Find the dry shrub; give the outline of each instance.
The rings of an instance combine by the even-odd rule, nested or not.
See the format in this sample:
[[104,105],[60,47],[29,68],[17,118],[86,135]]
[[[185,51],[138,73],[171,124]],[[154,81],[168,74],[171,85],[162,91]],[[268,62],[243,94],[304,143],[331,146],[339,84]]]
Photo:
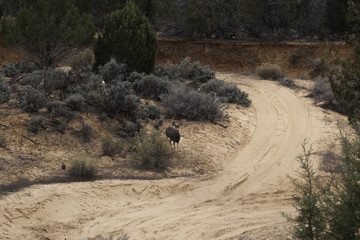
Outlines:
[[39,128],[45,129],[46,128],[44,124],[45,120],[46,120],[45,117],[41,116],[36,117],[32,118],[26,128],[27,130],[28,131],[37,134],[39,130]]
[[159,131],[155,131],[150,134],[147,134],[143,132],[139,134],[135,140],[136,143],[133,154],[134,158],[141,161],[141,167],[148,169],[160,169],[158,170],[165,169],[168,165],[169,161],[173,153],[167,139]]
[[97,173],[97,168],[96,159],[87,153],[83,152],[76,152],[71,155],[70,160],[70,167],[69,172],[72,177],[74,177],[79,178],[83,180],[87,180],[94,179]]
[[102,149],[103,155],[109,156],[113,156],[117,154],[122,152],[123,146],[123,145],[120,141],[116,140],[113,138],[109,136],[107,136],[102,139]]
[[257,69],[257,73],[261,78],[266,79],[278,80],[282,78],[283,76],[282,70],[281,69],[279,65],[275,64],[264,63],[259,67]]
[[73,136],[74,135],[79,138],[83,140],[83,142],[90,142],[92,140],[93,134],[93,128],[90,126],[86,124],[85,123],[81,130],[75,131],[73,132]]
[[318,77],[315,80],[315,84],[313,85],[312,92],[310,96],[315,99],[317,103],[321,103],[322,106],[338,112],[342,112],[342,109],[340,105],[336,100],[335,98],[329,82],[328,78]]
[[95,60],[94,59],[93,51],[89,49],[86,50],[81,52],[71,57],[68,61],[68,63],[73,70],[82,71],[91,71],[93,65]]

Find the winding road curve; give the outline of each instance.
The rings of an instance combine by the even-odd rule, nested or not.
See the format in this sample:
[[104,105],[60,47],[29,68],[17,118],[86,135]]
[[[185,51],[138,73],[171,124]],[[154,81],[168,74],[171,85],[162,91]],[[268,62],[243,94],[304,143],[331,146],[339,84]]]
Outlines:
[[82,239],[100,234],[107,236],[111,233],[119,234],[123,231],[130,235],[132,239],[235,239],[248,236],[255,232],[259,238],[270,229],[288,224],[280,214],[281,211],[293,213],[293,192],[288,176],[295,176],[298,168],[295,158],[301,153],[301,144],[305,138],[311,143],[318,141],[324,132],[321,126],[321,110],[305,101],[291,90],[271,81],[252,80],[233,74],[220,74],[220,78],[224,78],[238,84],[242,90],[248,92],[256,111],[256,127],[248,144],[231,158],[224,163],[224,169],[216,177],[183,178],[148,181],[126,180],[111,180],[83,183],[41,185],[28,188],[0,199],[0,239],[39,239],[42,235],[52,239]]

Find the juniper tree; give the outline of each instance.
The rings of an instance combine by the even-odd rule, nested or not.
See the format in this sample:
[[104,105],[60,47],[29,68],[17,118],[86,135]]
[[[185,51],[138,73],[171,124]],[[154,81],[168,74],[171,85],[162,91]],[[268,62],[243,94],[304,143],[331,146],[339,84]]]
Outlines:
[[5,37],[8,42],[20,45],[32,60],[43,68],[47,68],[51,66],[55,65],[65,58],[69,52],[80,44],[88,42],[92,40],[95,33],[95,29],[92,16],[85,14],[81,15],[76,7],[69,3],[68,0],[22,0],[20,3],[20,8],[16,15],[15,23],[7,29],[7,33]]
[[352,58],[343,59],[337,56],[335,58],[334,63],[335,67],[331,68],[327,74],[329,78],[330,84],[335,98],[343,108],[344,112],[348,117],[350,122],[353,123],[359,120],[360,114],[360,3],[353,1],[348,1],[349,6],[348,11],[348,21],[352,27],[352,33],[346,34],[347,43],[354,46],[354,53]]
[[95,62],[94,67],[95,69],[109,61],[113,56],[118,62],[125,63],[131,69],[140,72],[150,73],[154,67],[156,58],[157,42],[155,33],[151,28],[149,21],[141,12],[135,3],[129,0],[121,10],[116,10],[106,17],[105,22],[105,27],[103,32],[96,42],[94,51],[95,57]]
[[298,157],[297,159],[300,164],[300,167],[302,171],[300,175],[301,180],[292,180],[294,186],[299,196],[295,202],[294,207],[296,208],[298,215],[293,219],[297,224],[295,227],[294,236],[299,239],[308,240],[316,240],[323,239],[325,227],[326,227],[324,220],[323,214],[320,207],[320,202],[321,198],[319,189],[317,186],[319,183],[312,165],[311,157],[312,153],[311,148],[310,150],[306,150],[304,142],[303,147],[303,155]]

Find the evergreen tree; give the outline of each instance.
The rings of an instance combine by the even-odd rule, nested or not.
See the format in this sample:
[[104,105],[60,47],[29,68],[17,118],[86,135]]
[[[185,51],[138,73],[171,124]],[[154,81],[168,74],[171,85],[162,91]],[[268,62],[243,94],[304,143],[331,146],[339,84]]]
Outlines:
[[294,205],[298,213],[298,215],[293,219],[297,224],[295,228],[294,236],[298,239],[309,240],[315,240],[324,239],[324,231],[326,227],[320,205],[320,201],[321,197],[320,192],[317,186],[319,184],[318,179],[315,175],[310,158],[312,154],[312,150],[306,150],[304,143],[303,146],[304,155],[297,158],[300,165],[302,171],[300,176],[302,180],[293,180],[293,185],[294,185],[299,196]]
[[155,65],[157,45],[157,41],[155,33],[151,28],[149,21],[141,12],[139,8],[132,1],[128,1],[123,9],[115,11],[106,17],[105,22],[105,28],[102,36],[98,38],[94,49],[95,59],[94,66],[96,70],[98,66],[103,65],[113,57],[119,62],[125,63],[131,69],[140,72],[150,73]]
[[360,179],[360,134],[357,128],[354,140],[344,135],[340,130],[340,137],[342,148],[342,168],[340,173],[334,176],[325,188],[326,195],[324,195],[323,201],[324,211],[327,220],[328,228],[326,239],[334,239],[351,240],[360,239],[359,233],[360,227],[360,187],[359,183]]
[[4,38],[9,42],[19,44],[29,55],[34,62],[45,68],[55,65],[62,60],[72,49],[80,44],[91,42],[95,33],[95,29],[92,17],[86,14],[80,15],[78,9],[69,3],[68,0],[22,0],[20,3],[20,8],[16,16],[14,24],[8,29],[8,33]]
[[348,20],[351,24],[353,33],[347,34],[346,39],[348,44],[354,45],[354,57],[345,59],[336,56],[334,62],[335,67],[330,68],[328,74],[330,83],[335,99],[339,102],[348,118],[351,123],[358,121],[360,117],[360,2],[348,1],[349,7],[348,16]]
[[326,10],[326,24],[328,29],[333,33],[341,33],[343,34],[350,29],[349,28],[347,21],[347,9],[348,7],[347,0],[329,0],[327,1]]

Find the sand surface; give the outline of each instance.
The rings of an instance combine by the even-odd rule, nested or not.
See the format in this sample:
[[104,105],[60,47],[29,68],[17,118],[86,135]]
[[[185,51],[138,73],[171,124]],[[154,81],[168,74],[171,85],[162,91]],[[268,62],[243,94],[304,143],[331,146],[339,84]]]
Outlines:
[[[222,129],[225,135],[212,138],[214,125],[208,124],[190,125],[182,131],[183,136],[180,153],[193,146],[198,148],[198,153],[211,157],[215,171],[209,174],[188,177],[166,178],[158,180],[107,180],[66,184],[36,185],[2,197],[0,201],[0,239],[81,239],[94,238],[99,235],[106,237],[125,233],[132,239],[240,239],[244,240],[259,239],[291,239],[291,225],[280,213],[294,214],[294,191],[289,177],[297,177],[299,169],[296,158],[302,151],[301,143],[306,139],[316,152],[326,148],[328,142],[336,138],[337,128],[336,121],[346,121],[345,117],[314,105],[312,100],[305,97],[307,90],[286,88],[276,82],[259,80],[238,74],[226,73],[217,73],[217,78],[237,84],[243,90],[249,93],[253,105],[248,109],[233,110],[230,115],[229,130],[238,135],[233,141],[235,146],[224,146],[227,129]],[[192,144],[203,136],[200,144]]]

